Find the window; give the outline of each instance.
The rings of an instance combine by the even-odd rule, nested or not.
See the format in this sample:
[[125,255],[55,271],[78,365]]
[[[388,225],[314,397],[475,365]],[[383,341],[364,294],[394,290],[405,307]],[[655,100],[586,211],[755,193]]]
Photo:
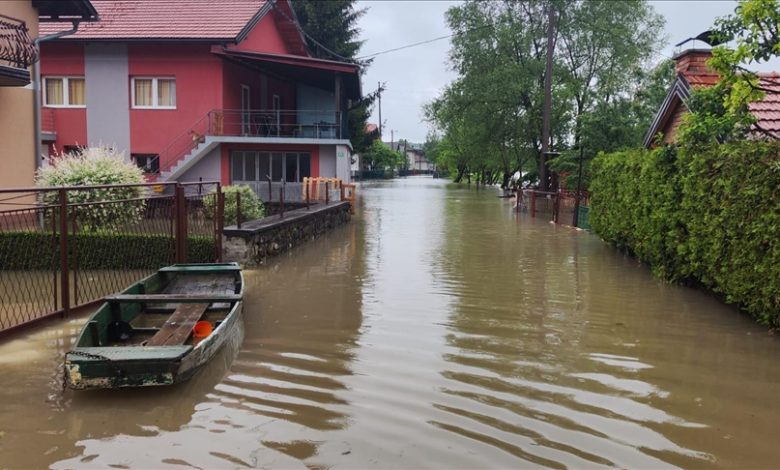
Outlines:
[[85,79],[82,77],[46,77],[44,88],[44,102],[46,107],[85,107],[86,103],[85,96]]
[[231,176],[232,182],[267,181],[267,175],[275,182],[280,182],[284,181],[292,183],[302,182],[303,178],[311,176],[310,153],[276,153],[245,151],[232,151],[231,156]]
[[138,78],[133,78],[131,87],[132,91],[132,107],[143,109],[176,109],[176,81],[172,78]]
[[156,174],[160,173],[159,162],[159,155],[155,154],[132,154],[131,157],[137,166],[142,169],[145,173]]

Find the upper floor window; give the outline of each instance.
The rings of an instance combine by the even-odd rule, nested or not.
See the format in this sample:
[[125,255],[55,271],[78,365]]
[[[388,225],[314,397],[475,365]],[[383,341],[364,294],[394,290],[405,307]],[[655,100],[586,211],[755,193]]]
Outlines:
[[85,107],[86,103],[85,98],[85,79],[82,77],[45,77],[44,100],[45,106],[52,107]]
[[176,81],[172,78],[139,78],[132,78],[132,107],[143,109],[176,109]]

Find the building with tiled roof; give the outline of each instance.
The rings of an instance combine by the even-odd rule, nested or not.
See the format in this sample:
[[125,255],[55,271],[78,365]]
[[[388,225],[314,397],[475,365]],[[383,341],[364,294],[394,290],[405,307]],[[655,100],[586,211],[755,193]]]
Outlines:
[[[43,80],[42,134],[51,154],[101,142],[124,151],[154,179],[164,181],[220,180],[223,184],[248,184],[267,200],[269,176],[274,185],[299,184],[306,176],[339,177],[348,181],[351,147],[345,119],[349,102],[361,99],[359,67],[353,63],[313,58],[289,0],[93,0],[100,21],[82,25],[75,34],[41,44],[41,72]],[[57,25],[41,25],[42,35],[57,32]]]
[[[673,57],[675,61],[677,76],[644,139],[644,147],[649,148],[654,146],[659,133],[664,143],[671,143],[676,140],[677,130],[682,121],[682,117],[688,112],[687,101],[692,90],[715,85],[719,79],[719,75],[709,68],[705,62],[713,56],[710,49],[688,49]],[[754,129],[757,135],[774,139],[780,138],[780,73],[758,73],[760,87],[769,91],[761,101],[750,103],[749,108],[756,118]]]

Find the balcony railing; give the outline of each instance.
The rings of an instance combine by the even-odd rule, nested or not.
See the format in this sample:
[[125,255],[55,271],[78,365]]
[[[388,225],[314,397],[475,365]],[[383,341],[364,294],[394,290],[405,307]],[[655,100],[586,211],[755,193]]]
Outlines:
[[345,139],[341,121],[342,113],[335,111],[309,110],[232,110],[218,109],[211,111],[196,122],[187,130],[171,140],[170,144],[159,154],[160,172],[168,171],[200,144],[205,141],[205,136],[221,136],[269,138],[322,139]]
[[209,113],[209,129],[211,135],[258,137],[278,137],[328,139],[342,139],[342,131],[339,112],[333,111],[309,110],[215,110]]
[[38,59],[38,51],[29,35],[27,27],[23,21],[10,17],[4,15],[0,15],[0,65],[9,65],[14,68],[25,69],[27,68]]

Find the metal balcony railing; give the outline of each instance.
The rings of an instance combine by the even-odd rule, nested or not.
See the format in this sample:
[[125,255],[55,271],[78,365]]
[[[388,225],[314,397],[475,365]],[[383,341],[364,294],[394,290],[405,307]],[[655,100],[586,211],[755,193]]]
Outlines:
[[214,110],[209,113],[210,119],[209,129],[211,135],[242,136],[332,139],[342,139],[342,131],[339,111],[307,110]]
[[327,139],[343,139],[345,135],[341,123],[342,113],[335,111],[311,110],[237,110],[215,109],[200,118],[188,129],[171,140],[170,144],[159,154],[160,172],[168,171],[189,154],[200,144],[205,142],[205,136],[222,136],[270,138]]
[[29,35],[28,29],[23,21],[4,15],[0,15],[0,65],[9,65],[15,68],[26,69],[33,63],[39,59],[38,51]]

